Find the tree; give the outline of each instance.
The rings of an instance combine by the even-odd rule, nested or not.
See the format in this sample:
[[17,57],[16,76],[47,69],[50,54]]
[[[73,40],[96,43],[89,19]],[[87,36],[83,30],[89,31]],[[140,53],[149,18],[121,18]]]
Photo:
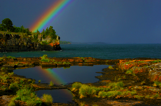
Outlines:
[[1,23],[0,26],[0,31],[3,31],[3,27]]
[[39,34],[41,33],[37,30],[36,34],[40,35]]
[[43,29],[42,33],[40,34],[42,34],[42,38],[45,39],[45,30]]
[[47,26],[45,33],[45,35],[48,35],[49,34],[49,30]]
[[2,20],[2,27],[8,31],[11,31],[13,28],[13,24],[11,20],[8,18],[4,18],[6,19]]
[[30,33],[29,28],[26,28],[26,31],[27,35],[31,35],[31,31]]
[[14,32],[20,32],[21,30],[21,28],[19,27],[14,27]]
[[20,32],[24,32],[25,34],[25,29],[23,25],[20,27]]
[[49,34],[52,39],[56,39],[56,32],[51,25],[49,28]]

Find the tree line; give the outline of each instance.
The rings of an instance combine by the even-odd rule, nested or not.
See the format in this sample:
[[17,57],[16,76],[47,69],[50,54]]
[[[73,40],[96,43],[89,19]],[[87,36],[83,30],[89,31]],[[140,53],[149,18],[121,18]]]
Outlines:
[[24,28],[23,24],[21,27],[16,27],[14,24],[14,27],[12,21],[8,18],[4,18],[6,19],[2,20],[2,24],[0,24],[0,31],[14,32],[19,33],[17,32],[26,33],[28,35],[33,35],[33,36],[36,42],[38,38],[38,35],[42,34],[43,39],[44,39],[48,36],[49,36],[53,39],[57,39],[55,38],[59,35],[57,35],[55,29],[54,31],[53,26],[48,27],[50,28],[47,27],[46,30],[42,29],[44,30],[40,33],[38,29],[37,32],[33,33],[34,32],[29,31],[29,28]]

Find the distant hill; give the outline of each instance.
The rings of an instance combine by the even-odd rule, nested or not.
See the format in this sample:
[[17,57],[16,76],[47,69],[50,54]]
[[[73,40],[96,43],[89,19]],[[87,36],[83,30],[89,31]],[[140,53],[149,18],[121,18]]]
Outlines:
[[109,44],[111,43],[99,42],[71,42],[71,44]]
[[71,44],[71,42],[67,41],[59,41],[60,44]]

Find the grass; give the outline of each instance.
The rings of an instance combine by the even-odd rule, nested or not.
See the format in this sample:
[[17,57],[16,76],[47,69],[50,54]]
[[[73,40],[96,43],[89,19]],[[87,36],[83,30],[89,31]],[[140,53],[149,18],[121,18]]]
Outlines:
[[107,67],[110,69],[115,69],[111,66]]
[[[134,95],[138,92],[135,91],[137,90],[129,91],[126,89],[124,90],[123,85],[124,87],[124,85],[122,81],[118,82],[112,83],[109,83],[107,86],[103,87],[97,87],[84,84],[77,82],[73,83],[72,86],[71,91],[75,92],[75,91],[79,90],[79,93],[78,91],[80,98],[89,97],[93,97],[104,98],[115,97],[117,95],[123,95],[121,96],[127,95],[129,94]],[[118,90],[123,90],[125,91],[120,91]]]
[[133,70],[129,70],[131,69],[127,70],[125,74],[133,74]]
[[6,57],[10,59],[15,59],[15,57],[9,56]]
[[53,103],[53,99],[51,95],[43,94],[43,97],[40,99],[47,105],[51,105]]
[[82,83],[78,82],[76,82],[72,84],[71,92],[72,90],[73,92],[76,88],[78,90],[82,85]]
[[85,97],[89,96],[96,95],[96,91],[97,90],[93,89],[93,87],[86,85],[83,84],[80,88],[79,90],[79,94],[81,97]]
[[134,95],[134,97],[138,99],[141,99],[145,96],[139,95]]
[[150,95],[146,95],[145,97],[146,99],[150,99]]
[[156,63],[161,62],[161,60],[154,60],[156,61],[151,61],[152,63]]
[[63,62],[63,64],[72,64],[69,62]]
[[[49,104],[49,105],[51,104],[53,100],[51,96],[52,95],[47,95],[47,93],[44,97],[43,95],[43,100],[38,97],[37,96],[35,93],[32,85],[31,82],[34,83],[35,83],[35,80],[31,80],[31,79],[26,80],[25,78],[13,77],[12,77],[14,73],[15,72],[8,73],[4,72],[0,72],[0,82],[3,83],[8,84],[8,86],[3,86],[5,85],[0,86],[0,91],[10,90],[16,93],[16,94],[11,100],[8,105],[9,106],[16,106],[15,102],[13,101],[17,100],[24,101],[27,105],[28,106],[37,106],[37,105],[41,106],[41,105],[43,102]],[[53,85],[53,84],[54,83],[50,84]]]
[[157,86],[161,87],[161,82],[157,81],[154,81],[154,82],[153,86]]
[[122,81],[118,82],[112,82],[107,85],[107,86],[111,88],[111,90],[116,90],[122,88],[123,88],[124,85]]
[[50,80],[49,86],[53,86],[55,84],[51,81]]
[[50,60],[47,56],[47,54],[45,54],[41,57],[40,57],[42,62],[49,62]]
[[128,69],[125,74],[133,74],[131,75],[136,76],[134,72],[132,71],[134,70]]
[[51,60],[47,59],[41,59],[42,62],[49,62]]
[[13,106],[11,105],[15,106],[14,105],[14,100],[20,100],[26,102],[28,106],[35,106],[39,104],[40,106],[42,104],[42,100],[41,102],[40,98],[38,98],[34,91],[32,89],[22,88],[23,89],[19,89],[16,93],[16,96],[15,97],[11,99],[10,104],[9,102],[10,106]]
[[18,83],[12,83],[9,85],[9,89],[14,90],[18,89],[19,87]]

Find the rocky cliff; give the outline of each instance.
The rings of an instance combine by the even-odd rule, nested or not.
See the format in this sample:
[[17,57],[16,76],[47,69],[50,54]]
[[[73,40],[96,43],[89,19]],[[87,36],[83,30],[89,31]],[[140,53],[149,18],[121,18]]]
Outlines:
[[0,52],[6,52],[4,51],[8,52],[21,51],[38,51],[45,50],[50,51],[57,50],[61,50],[60,44],[59,43],[59,39],[61,38],[56,38],[58,39],[49,44],[42,44],[40,41],[42,40],[39,40],[39,42],[33,42],[32,37],[33,36],[26,36],[14,34],[0,34]]

